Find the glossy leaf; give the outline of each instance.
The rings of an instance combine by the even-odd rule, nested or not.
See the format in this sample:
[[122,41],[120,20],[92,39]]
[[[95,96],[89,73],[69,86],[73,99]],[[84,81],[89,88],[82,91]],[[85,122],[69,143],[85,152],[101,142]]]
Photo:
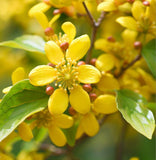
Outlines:
[[146,108],[147,103],[144,98],[140,95],[132,91],[128,90],[121,90],[117,91],[117,106],[119,110],[123,116],[126,121],[135,129],[142,134],[148,138],[151,139],[155,128],[155,122],[153,114],[150,110]]
[[24,80],[15,84],[8,93],[3,98],[0,104],[0,141],[2,140],[6,137],[23,121],[28,117],[33,114],[42,110],[46,107],[47,107],[48,97],[45,92],[45,87],[36,87],[30,84],[29,81],[30,80]]
[[21,49],[32,52],[43,53],[43,54],[45,53],[44,48],[45,42],[40,36],[30,35],[24,35],[22,36],[17,38],[13,40],[1,42],[0,45],[1,46],[5,46],[15,48]]
[[155,39],[151,41],[144,46],[142,50],[142,55],[146,61],[148,66],[152,73],[155,78],[156,76],[156,62],[155,64],[156,56],[156,39]]

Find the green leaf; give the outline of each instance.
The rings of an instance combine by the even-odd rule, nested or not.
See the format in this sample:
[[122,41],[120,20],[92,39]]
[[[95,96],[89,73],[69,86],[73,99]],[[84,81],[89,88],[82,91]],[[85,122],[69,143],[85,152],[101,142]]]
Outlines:
[[45,87],[36,87],[30,84],[29,81],[30,80],[24,80],[15,84],[11,89],[8,94],[5,95],[2,100],[0,104],[0,141],[4,139],[7,136],[23,121],[28,117],[33,114],[42,110],[46,107],[47,107],[48,99],[48,97],[45,92]]
[[43,53],[45,53],[44,48],[45,42],[40,36],[32,35],[24,35],[22,36],[17,38],[13,40],[1,42],[0,45],[1,46],[5,46],[14,48],[23,49],[27,51],[41,53],[45,54]]
[[155,128],[155,122],[154,117],[152,112],[145,107],[147,104],[147,103],[144,98],[140,95],[132,91],[128,90],[120,90],[118,91],[117,92],[117,106],[119,110],[122,114],[124,118],[132,127],[145,136],[150,139],[151,139]]
[[156,56],[156,39],[155,39],[151,41],[144,46],[142,50],[142,55],[146,61],[148,66],[152,73],[155,78],[156,76],[156,62],[155,64]]
[[68,145],[72,146],[71,147],[75,145],[75,139],[78,126],[79,122],[75,122],[73,126],[70,128],[66,129],[62,129],[63,131],[66,136]]

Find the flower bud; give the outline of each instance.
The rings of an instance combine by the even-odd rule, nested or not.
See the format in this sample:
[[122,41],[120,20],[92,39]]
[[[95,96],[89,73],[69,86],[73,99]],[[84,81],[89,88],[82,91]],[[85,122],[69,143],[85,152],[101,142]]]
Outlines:
[[111,36],[110,36],[106,39],[110,42],[115,42],[115,38]]
[[69,107],[69,111],[68,109],[70,115],[74,116],[77,112],[75,111],[73,107]]
[[59,9],[56,9],[53,11],[53,15],[56,15],[61,13],[63,12]]
[[49,63],[46,65],[53,67],[55,67],[55,64],[51,63]]
[[60,48],[64,51],[66,51],[68,48],[69,47],[69,43],[68,42],[64,42],[60,44]]
[[91,66],[92,64],[94,67],[97,59],[96,58],[92,58],[90,61]]
[[84,84],[83,87],[84,90],[88,92],[91,92],[92,91],[92,87],[91,84]]
[[50,0],[43,0],[43,2],[47,4],[47,5],[51,5]]
[[48,85],[46,88],[46,94],[49,95],[50,95],[54,92],[54,88],[52,86]]
[[46,36],[52,36],[54,34],[54,30],[50,27],[47,27],[44,32]]
[[87,64],[83,61],[79,61],[77,65],[79,66]]
[[141,49],[142,47],[142,45],[140,41],[136,41],[135,43],[134,41],[134,48],[137,49]]
[[128,3],[133,3],[135,1],[133,0],[127,0]]
[[92,102],[97,98],[97,95],[94,93],[90,93],[89,95]]
[[150,5],[149,1],[146,1],[146,0],[142,2],[144,6],[150,6]]

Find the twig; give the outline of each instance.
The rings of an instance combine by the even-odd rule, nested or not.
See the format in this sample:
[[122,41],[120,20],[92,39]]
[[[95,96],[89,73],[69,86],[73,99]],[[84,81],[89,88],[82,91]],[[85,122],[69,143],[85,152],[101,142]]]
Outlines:
[[140,53],[139,55],[137,55],[133,61],[126,66],[121,68],[121,72],[120,70],[119,74],[115,75],[116,78],[119,78],[126,70],[132,66],[134,65],[132,64],[134,64],[139,60],[140,60],[142,56],[141,55]]
[[94,46],[94,44],[96,37],[97,30],[100,26],[102,22],[102,20],[103,20],[105,16],[105,12],[101,12],[101,14],[97,22],[96,22],[94,18],[88,9],[85,3],[86,2],[82,2],[88,16],[91,22],[91,24],[93,29],[92,30],[91,41],[91,45],[88,51],[86,58],[86,63],[89,63],[91,58],[92,50]]

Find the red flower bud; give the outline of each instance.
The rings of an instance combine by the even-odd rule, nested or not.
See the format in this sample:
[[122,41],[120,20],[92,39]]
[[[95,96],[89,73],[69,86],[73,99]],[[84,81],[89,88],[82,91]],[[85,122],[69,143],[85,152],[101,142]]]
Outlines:
[[91,92],[92,91],[92,87],[91,84],[84,84],[83,87],[84,90],[88,92]]
[[54,88],[52,86],[48,85],[46,88],[46,94],[49,95],[50,95],[54,92]]

